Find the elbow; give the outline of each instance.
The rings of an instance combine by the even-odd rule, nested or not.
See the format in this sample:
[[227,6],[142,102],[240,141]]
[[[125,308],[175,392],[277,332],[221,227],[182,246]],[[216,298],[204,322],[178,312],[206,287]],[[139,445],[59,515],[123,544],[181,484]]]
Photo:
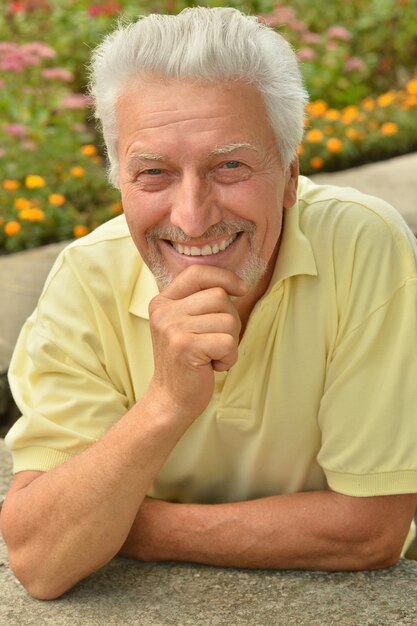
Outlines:
[[9,565],[14,575],[27,592],[34,598],[40,600],[55,600],[61,596],[73,586],[66,584],[57,577],[53,578],[45,573],[47,568],[38,568],[31,558],[23,554],[20,554],[9,550]]
[[356,569],[363,570],[372,570],[387,569],[396,565],[400,559],[402,552],[402,543],[401,545],[391,537],[380,538],[369,540],[362,543],[359,548],[358,561],[359,567]]

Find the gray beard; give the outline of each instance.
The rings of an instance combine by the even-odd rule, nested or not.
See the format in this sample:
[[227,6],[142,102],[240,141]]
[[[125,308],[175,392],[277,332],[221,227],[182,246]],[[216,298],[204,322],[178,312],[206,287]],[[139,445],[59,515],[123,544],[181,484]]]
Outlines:
[[[256,228],[254,223],[248,220],[242,220],[231,223],[220,222],[210,227],[201,238],[216,238],[222,236],[229,236],[238,231],[247,233],[249,244],[249,255],[242,267],[236,270],[236,274],[243,280],[249,289],[253,288],[257,284],[267,271],[268,263],[261,258],[260,251],[254,247],[254,235]],[[149,247],[149,255],[147,263],[150,270],[154,276],[160,290],[166,289],[171,283],[174,277],[167,269],[164,258],[159,249],[158,240],[162,239],[173,240],[177,242],[192,244],[193,239],[187,236],[181,229],[174,227],[150,229],[146,235]]]

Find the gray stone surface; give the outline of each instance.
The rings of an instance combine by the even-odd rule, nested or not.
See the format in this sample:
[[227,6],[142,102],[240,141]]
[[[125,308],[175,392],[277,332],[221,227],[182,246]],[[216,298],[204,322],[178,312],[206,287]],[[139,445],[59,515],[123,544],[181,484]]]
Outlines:
[[0,257],[0,373],[7,370],[12,352],[20,329],[27,317],[32,313],[48,273],[59,252],[66,244],[60,243],[50,245],[37,249]]
[[[384,571],[347,573],[255,571],[217,568],[175,563],[144,564],[117,557],[101,570],[90,576],[61,598],[51,602],[41,602],[30,597],[14,577],[8,565],[5,545],[0,538],[0,626],[288,626],[415,626],[417,622],[417,562],[402,559],[397,566]],[[0,495],[4,494],[10,481],[11,461],[3,441],[0,439]]]

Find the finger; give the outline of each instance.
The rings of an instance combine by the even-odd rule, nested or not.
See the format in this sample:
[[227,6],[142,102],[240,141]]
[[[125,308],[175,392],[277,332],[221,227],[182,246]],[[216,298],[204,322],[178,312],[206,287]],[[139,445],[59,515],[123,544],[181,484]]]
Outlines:
[[228,295],[237,297],[242,296],[248,291],[245,282],[232,271],[227,269],[208,265],[193,265],[182,271],[162,293],[166,297],[173,299],[182,299],[192,294],[209,289],[213,287],[222,287]]
[[164,300],[174,307],[177,313],[188,315],[203,315],[207,313],[229,313],[238,316],[236,308],[226,291],[221,287],[214,287],[192,294],[180,300]]
[[236,363],[238,356],[238,342],[229,334],[215,333],[213,334],[195,335],[194,340],[194,347],[192,360],[194,366],[205,365],[211,361],[214,370],[214,364],[217,371],[224,371],[229,369]]
[[241,325],[240,319],[232,315],[225,313],[214,313],[203,315],[190,317],[187,321],[187,331],[196,334],[229,334],[238,342]]

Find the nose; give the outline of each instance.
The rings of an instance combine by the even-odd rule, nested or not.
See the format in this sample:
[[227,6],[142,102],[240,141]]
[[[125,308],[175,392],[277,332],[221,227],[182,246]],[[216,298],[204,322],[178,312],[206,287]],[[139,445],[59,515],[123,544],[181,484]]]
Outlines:
[[182,229],[184,233],[190,237],[197,238],[204,234],[210,226],[221,221],[221,210],[215,198],[215,194],[209,181],[205,179],[202,175],[195,173],[190,174],[186,173],[178,180],[175,191],[171,207],[170,220],[171,224]]

